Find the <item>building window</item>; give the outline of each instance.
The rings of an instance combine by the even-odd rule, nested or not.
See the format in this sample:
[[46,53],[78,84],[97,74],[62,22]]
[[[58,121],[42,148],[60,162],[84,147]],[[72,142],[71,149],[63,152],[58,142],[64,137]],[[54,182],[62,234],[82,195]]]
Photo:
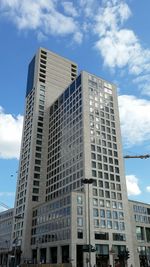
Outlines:
[[94,208],[93,211],[93,217],[98,217],[99,215],[98,209]]
[[146,228],[146,238],[147,242],[150,242],[150,228]]
[[103,218],[105,217],[105,211],[106,210],[102,209],[100,211],[100,217]]
[[32,199],[32,201],[38,201],[38,196],[34,196],[33,194]]
[[97,189],[93,188],[93,196],[97,196],[98,194],[97,193]]
[[108,229],[112,229],[112,221],[108,220],[107,223],[107,227]]
[[105,220],[101,220],[100,223],[101,228],[105,228],[106,227],[106,223]]
[[113,211],[113,219],[118,219],[118,212],[117,211]]
[[77,209],[77,215],[83,215],[83,208],[78,206]]
[[118,202],[118,209],[123,209],[123,205],[122,202]]
[[117,204],[116,201],[112,201],[112,206],[115,210],[117,208]]
[[38,194],[39,192],[39,188],[33,188],[33,193],[34,193]]
[[99,220],[98,219],[94,219],[94,227],[99,227]]
[[136,229],[136,234],[137,240],[144,240],[144,228],[139,226],[137,226]]
[[94,198],[93,199],[93,206],[98,206],[98,199]]
[[99,202],[100,207],[104,207],[104,200],[100,199]]
[[96,244],[96,253],[100,255],[109,255],[109,245],[106,245]]
[[77,238],[79,239],[83,239],[83,230],[82,229],[78,229],[77,232]]
[[111,204],[109,200],[106,200],[106,206],[108,209],[111,205]]
[[117,230],[119,229],[119,226],[118,221],[114,221],[114,229]]
[[117,233],[113,233],[113,240],[116,241],[126,241],[126,237],[125,234]]
[[120,222],[120,230],[125,230],[125,226],[124,222]]
[[95,232],[95,239],[100,240],[109,240],[109,234],[105,232]]
[[81,226],[79,227],[83,226],[83,218],[78,217],[77,220],[77,226]]
[[109,210],[106,211],[106,216],[107,218],[111,218],[112,216],[111,215],[111,211]]
[[94,170],[92,170],[92,176],[94,177],[98,176],[96,174],[96,171]]
[[83,204],[83,197],[80,195],[78,195],[77,198],[77,204]]

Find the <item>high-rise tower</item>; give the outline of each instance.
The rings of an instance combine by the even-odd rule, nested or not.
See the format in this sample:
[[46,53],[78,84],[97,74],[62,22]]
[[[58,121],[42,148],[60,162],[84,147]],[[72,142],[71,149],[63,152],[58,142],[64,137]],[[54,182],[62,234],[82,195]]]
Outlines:
[[77,65],[73,62],[68,60],[45,49],[40,48],[29,65],[28,74],[26,96],[26,102],[21,149],[19,170],[16,195],[14,217],[14,227],[12,240],[17,240],[19,246],[21,243],[21,249],[23,252],[22,257],[25,258],[30,257],[30,241],[32,208],[36,205],[45,201],[46,171],[47,173],[47,158],[48,130],[49,107],[71,81],[74,80],[77,74]]

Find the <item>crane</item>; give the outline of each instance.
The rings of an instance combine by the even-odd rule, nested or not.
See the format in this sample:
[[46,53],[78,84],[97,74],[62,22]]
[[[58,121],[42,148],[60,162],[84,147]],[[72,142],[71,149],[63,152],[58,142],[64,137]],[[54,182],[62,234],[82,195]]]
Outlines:
[[150,158],[150,154],[146,154],[144,155],[132,155],[134,156],[130,155],[132,156],[128,155],[125,155],[124,157],[125,159],[136,158],[145,159]]

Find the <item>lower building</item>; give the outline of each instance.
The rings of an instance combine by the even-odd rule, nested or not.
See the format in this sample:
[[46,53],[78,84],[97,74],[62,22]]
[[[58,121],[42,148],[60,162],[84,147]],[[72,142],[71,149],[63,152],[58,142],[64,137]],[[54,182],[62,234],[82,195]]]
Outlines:
[[[45,203],[33,209],[32,232],[31,244],[32,246],[32,261],[35,263],[39,262],[44,263],[67,263],[71,262],[75,266],[83,264],[83,255],[82,248],[84,244],[87,244],[86,230],[85,213],[85,198],[84,193],[80,192],[73,192],[64,196],[50,202]],[[27,261],[31,259],[23,259]]]
[[[131,229],[132,234],[131,237],[131,244],[129,253],[125,240],[125,234],[104,229],[103,231],[92,227],[91,212],[86,215],[86,201],[88,205],[92,199],[86,197],[85,191],[82,192],[74,191],[56,199],[36,206],[33,210],[32,217],[32,224],[31,243],[32,257],[23,259],[23,262],[36,263],[50,263],[54,264],[63,263],[70,263],[74,266],[80,267],[83,266],[87,266],[90,260],[92,266],[114,266],[124,266],[128,262],[128,266],[146,267],[150,267],[150,205],[148,204],[129,200],[129,209]],[[20,251],[20,247],[19,240],[15,240],[13,244],[13,249],[10,248],[13,216],[13,209],[11,209],[0,213],[0,266],[8,266],[10,263],[12,267],[19,263]],[[128,257],[133,259],[131,265],[128,261]],[[87,216],[89,220],[85,220]],[[126,250],[126,254],[122,252]],[[92,238],[88,239],[90,235]]]
[[[31,244],[32,250],[32,259],[24,259],[24,262],[45,263],[72,263],[72,266],[80,267],[85,266],[90,262],[90,266],[116,266],[120,261],[121,266],[125,266],[126,262],[125,256],[121,257],[127,248],[125,234],[105,229],[101,230],[98,228],[92,228],[91,214],[86,214],[86,205],[89,205],[90,197],[86,198],[85,192],[79,192],[75,191],[65,195],[57,199],[38,206],[33,209],[32,232]],[[87,216],[89,220],[85,220]],[[89,236],[93,237],[90,240]]]
[[150,205],[148,204],[129,200],[129,206],[131,222],[132,234],[133,251],[132,252],[134,258],[134,262],[135,266],[140,267],[146,267],[150,266]]
[[13,209],[10,209],[0,213],[0,266],[7,266],[8,260],[9,260],[9,256],[11,241],[12,226],[13,216]]

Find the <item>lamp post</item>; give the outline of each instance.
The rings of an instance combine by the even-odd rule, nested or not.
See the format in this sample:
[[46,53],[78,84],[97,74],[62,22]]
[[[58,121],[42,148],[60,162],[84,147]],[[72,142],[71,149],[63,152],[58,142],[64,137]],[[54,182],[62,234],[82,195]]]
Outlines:
[[92,267],[91,262],[91,247],[92,249],[91,242],[91,238],[90,231],[91,227],[90,222],[90,205],[89,190],[89,185],[91,184],[93,184],[94,179],[90,178],[91,179],[84,178],[86,179],[82,179],[82,183],[85,184],[87,184],[88,186],[88,242],[89,240],[88,244],[89,260],[89,267]]

